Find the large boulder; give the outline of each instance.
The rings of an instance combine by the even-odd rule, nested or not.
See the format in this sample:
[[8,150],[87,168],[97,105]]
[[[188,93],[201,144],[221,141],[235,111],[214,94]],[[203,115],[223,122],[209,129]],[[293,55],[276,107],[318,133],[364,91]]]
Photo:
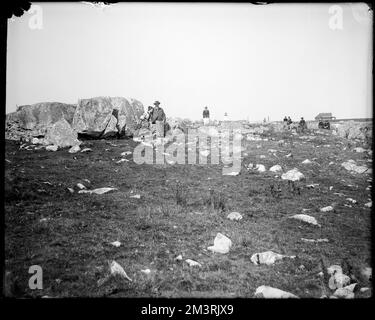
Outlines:
[[101,137],[107,137],[117,135],[132,136],[138,128],[138,124],[141,116],[144,112],[144,108],[141,102],[133,99],[128,100],[122,97],[96,97],[89,99],[80,99],[74,115],[72,126],[78,133],[98,138]]
[[6,115],[6,128],[5,133],[6,139],[19,140],[21,137],[26,138],[30,138],[40,136],[44,136],[48,127],[63,119],[64,119],[70,124],[72,123],[76,107],[76,105],[60,103],[58,102],[45,102],[29,105],[19,106],[15,112]]
[[81,142],[77,138],[77,133],[65,119],[61,119],[61,120],[52,125],[50,128],[48,128],[43,142],[44,144],[53,145],[60,147],[67,147],[79,145]]

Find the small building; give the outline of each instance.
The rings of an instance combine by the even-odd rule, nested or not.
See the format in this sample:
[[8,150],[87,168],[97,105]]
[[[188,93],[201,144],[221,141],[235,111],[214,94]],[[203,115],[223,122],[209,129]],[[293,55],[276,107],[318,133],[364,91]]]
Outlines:
[[315,118],[316,121],[327,120],[333,120],[337,118],[335,117],[334,116],[333,118],[332,113],[319,113]]

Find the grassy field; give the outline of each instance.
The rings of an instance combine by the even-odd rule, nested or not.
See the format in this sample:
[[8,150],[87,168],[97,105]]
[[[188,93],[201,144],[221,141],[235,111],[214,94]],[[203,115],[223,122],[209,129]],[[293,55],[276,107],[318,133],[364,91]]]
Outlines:
[[[295,134],[270,132],[262,134],[269,141],[241,141],[244,148],[241,173],[237,176],[222,176],[222,165],[136,165],[128,155],[129,162],[117,163],[123,151],[132,151],[137,143],[131,140],[87,141],[82,145],[92,148],[92,152],[71,154],[66,149],[53,152],[43,150],[19,150],[19,145],[12,141],[6,141],[5,228],[5,264],[8,295],[25,297],[253,297],[256,288],[261,285],[267,285],[291,292],[302,298],[311,297],[318,298],[324,294],[331,295],[326,273],[322,276],[318,274],[332,264],[338,264],[359,283],[358,287],[371,286],[361,272],[362,268],[370,266],[371,224],[371,209],[364,206],[371,198],[371,191],[366,189],[372,182],[368,173],[354,175],[341,167],[341,162],[352,159],[372,167],[368,153],[355,153],[352,149],[357,145],[328,133],[315,133],[310,140]],[[268,171],[263,173],[245,170],[249,162],[264,164],[267,169],[276,164],[281,165],[284,172],[297,167],[307,179],[292,185]],[[285,259],[270,266],[253,264],[250,260],[252,254],[269,250],[288,255],[296,255],[296,259]],[[233,245],[228,255],[215,254],[207,250],[219,231],[232,239]],[[40,265],[43,269],[43,290],[29,290],[28,285],[30,265]],[[97,284],[109,273],[109,263],[114,260],[122,266],[133,282],[111,276],[104,284]],[[89,188],[116,187],[117,191],[101,195],[77,193],[76,183],[82,183]],[[287,217],[300,213],[310,214],[317,219],[321,227],[310,225]],[[230,221],[225,217],[234,210],[244,215],[242,221]],[[327,238],[330,242],[314,243],[302,242],[301,238]],[[184,259],[192,259],[201,263],[203,267],[190,267]],[[335,211],[323,213],[318,209],[333,204]],[[369,293],[358,292],[355,297],[368,297]],[[346,201],[348,197],[358,200],[356,205]],[[314,160],[312,164],[300,164],[304,159]],[[111,245],[112,241],[121,241],[121,247]],[[219,197],[221,206],[211,204]],[[306,188],[311,183],[320,185],[314,188]],[[151,270],[148,275],[140,271],[147,268]],[[183,261],[174,260],[181,253]],[[139,193],[140,199],[129,197]],[[73,194],[68,191],[68,187],[76,190]],[[268,149],[277,149],[273,155]],[[291,152],[293,157],[284,157]]]

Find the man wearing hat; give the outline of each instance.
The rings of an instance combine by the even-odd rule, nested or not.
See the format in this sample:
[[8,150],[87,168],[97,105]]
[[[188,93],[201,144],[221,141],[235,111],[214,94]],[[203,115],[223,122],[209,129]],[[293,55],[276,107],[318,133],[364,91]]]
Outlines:
[[162,138],[164,137],[164,127],[166,120],[166,116],[163,109],[159,106],[160,102],[155,100],[154,104],[154,108],[151,115],[151,120],[153,135],[155,135]]

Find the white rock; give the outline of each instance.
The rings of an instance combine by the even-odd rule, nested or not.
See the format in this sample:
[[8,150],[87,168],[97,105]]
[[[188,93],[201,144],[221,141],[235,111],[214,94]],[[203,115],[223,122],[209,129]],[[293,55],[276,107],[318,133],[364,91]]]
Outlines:
[[67,188],[69,192],[73,194],[74,193],[74,189],[72,188],[68,188],[70,187]]
[[122,152],[121,155],[122,156],[127,156],[133,153],[130,151],[124,151],[126,152]]
[[362,293],[366,292],[370,290],[370,288],[366,287],[364,287],[360,289],[361,294]]
[[346,198],[347,201],[349,201],[354,204],[358,202],[357,201],[351,198]]
[[329,242],[329,240],[325,238],[323,239],[311,239],[301,238],[302,241],[307,242],[317,243],[324,242]]
[[338,288],[342,288],[349,284],[350,282],[350,277],[342,273],[338,272],[336,272],[330,277],[329,282],[329,288],[332,290],[334,290]]
[[302,179],[304,179],[304,175],[300,172],[299,172],[297,168],[293,168],[295,169],[290,170],[280,176],[284,180],[298,181]]
[[341,164],[341,166],[342,166],[347,170],[354,173],[358,173],[361,174],[369,170],[367,166],[360,166],[356,165],[355,161],[353,160],[348,160],[348,161]]
[[263,159],[267,157],[265,155],[261,155],[260,154],[259,158]]
[[308,159],[307,159],[303,161],[302,164],[311,164],[312,162]]
[[314,188],[320,185],[318,184],[310,184],[305,186],[308,188]]
[[46,146],[46,150],[49,151],[57,151],[58,150],[58,146],[54,145],[48,145],[50,146]]
[[90,148],[85,148],[81,150],[81,153],[91,152],[93,150]]
[[231,172],[227,172],[223,173],[223,175],[230,176],[235,176],[239,175],[239,172],[237,171],[233,171]]
[[339,298],[351,299],[354,298],[354,293],[353,291],[356,284],[353,284],[342,288],[338,288],[334,293],[333,295]]
[[286,157],[291,157],[292,155],[292,153],[290,153],[285,156]]
[[256,253],[252,255],[250,260],[255,264],[257,265],[262,264],[271,265],[275,263],[275,262],[284,258],[295,258],[295,256],[287,256],[275,253],[271,251],[265,251],[267,252],[257,253]]
[[189,264],[189,266],[193,267],[196,266],[200,267],[203,266],[199,263],[195,261],[190,259],[186,259],[185,261]]
[[269,170],[269,171],[274,172],[278,172],[282,171],[282,167],[279,165],[276,165],[272,166]]
[[274,149],[268,149],[268,152],[272,153],[276,153],[278,151]]
[[328,207],[324,207],[319,210],[322,212],[328,212],[333,211],[334,208],[331,206],[326,206]]
[[146,274],[150,274],[151,272],[151,270],[149,269],[142,269],[141,272]]
[[121,246],[121,242],[117,241],[115,241],[110,244],[116,247],[120,247]]
[[275,288],[268,286],[262,285],[256,289],[255,294],[256,297],[271,298],[298,298],[297,296],[291,293]]
[[111,188],[105,187],[103,188],[99,188],[91,190],[81,190],[77,193],[83,194],[84,193],[92,194],[92,193],[100,195],[107,193],[114,190],[117,190],[117,188]]
[[237,212],[231,212],[231,213],[227,215],[227,218],[230,220],[234,220],[238,221],[242,219],[243,218],[241,214]]
[[33,138],[32,140],[32,144],[39,144],[39,139],[37,138]]
[[130,196],[130,198],[134,198],[139,199],[141,198],[141,195],[139,194],[134,195]]
[[82,190],[85,189],[87,189],[83,184],[79,183],[77,183],[77,187]]
[[320,226],[315,218],[311,216],[304,214],[297,214],[290,217],[291,218],[296,219],[313,225]]
[[265,172],[266,170],[265,166],[261,164],[257,164],[255,168],[260,172]]
[[69,150],[69,153],[76,153],[80,151],[81,149],[79,145],[74,145],[76,146],[72,146]]
[[117,163],[117,164],[125,162],[129,162],[129,160],[127,159],[121,159],[115,162]]
[[132,281],[128,276],[125,271],[122,267],[122,266],[117,263],[116,261],[112,261],[111,266],[110,264],[110,269],[111,275],[119,275],[124,278],[125,278],[130,281]]
[[364,206],[370,208],[372,207],[372,201],[369,202],[364,205]]
[[362,153],[366,151],[364,148],[360,147],[357,147],[353,149],[353,151],[358,153]]
[[218,232],[214,240],[214,245],[207,248],[210,251],[217,253],[225,254],[228,253],[232,245],[232,241],[227,237],[224,235]]
[[175,260],[180,261],[183,259],[182,255],[181,254],[179,255],[175,258]]

